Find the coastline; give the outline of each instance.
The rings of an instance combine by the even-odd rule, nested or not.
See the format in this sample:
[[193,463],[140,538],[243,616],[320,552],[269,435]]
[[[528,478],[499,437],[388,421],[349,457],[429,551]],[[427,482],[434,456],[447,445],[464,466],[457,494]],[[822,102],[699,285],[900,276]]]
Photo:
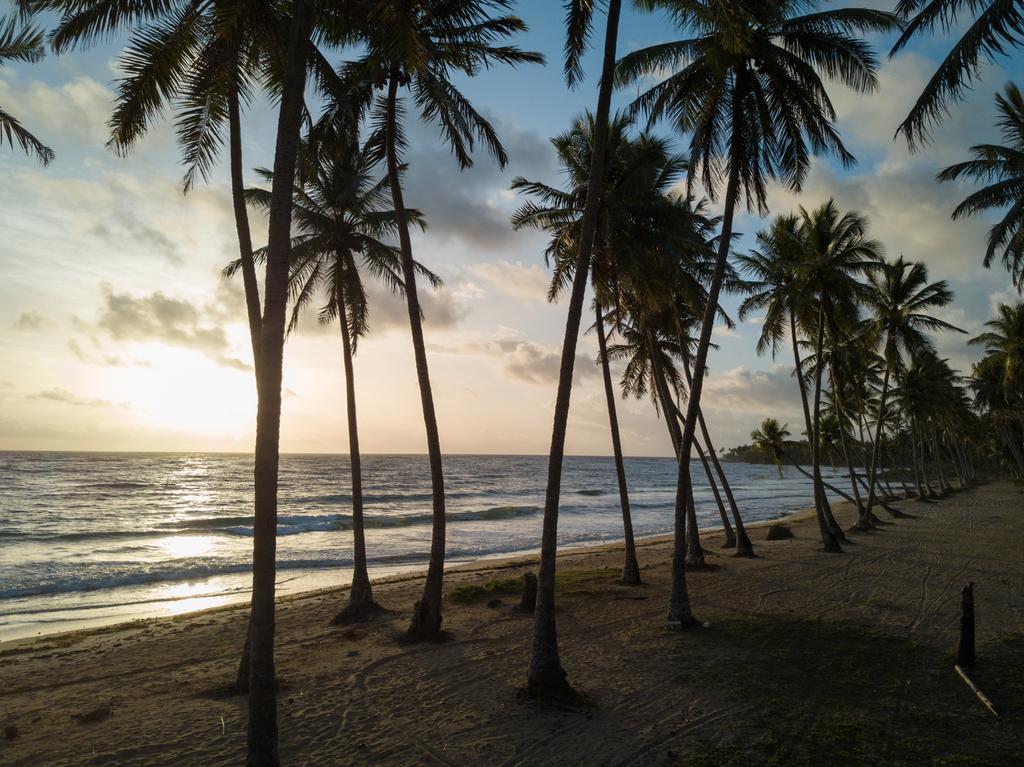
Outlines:
[[[931,503],[902,502],[909,517],[851,541],[843,555],[821,554],[812,513],[805,510],[787,516],[794,538],[766,542],[763,525],[751,526],[758,559],[733,559],[710,531],[703,535],[710,568],[687,572],[695,614],[712,628],[668,633],[661,626],[670,582],[671,540],[660,536],[639,542],[643,587],[617,584],[622,549],[612,543],[560,552],[558,584],[559,632],[563,665],[588,702],[579,709],[528,706],[518,697],[529,655],[531,617],[517,609],[514,577],[536,566],[533,558],[513,557],[452,568],[446,575],[445,642],[411,645],[399,641],[422,583],[415,573],[378,580],[374,593],[388,611],[370,623],[343,627],[330,625],[345,599],[338,589],[283,596],[276,611],[282,761],[289,764],[409,765],[758,764],[773,754],[795,754],[789,764],[815,764],[799,756],[839,748],[847,765],[880,764],[912,747],[924,757],[899,763],[930,765],[935,754],[951,763],[1005,764],[1024,742],[1024,653],[1024,566],[1018,551],[1024,515],[1007,513],[1022,497],[1011,483],[994,482]],[[245,750],[245,699],[226,693],[245,631],[245,606],[233,605],[196,613],[31,639],[0,650],[0,727],[17,727],[17,738],[0,742],[0,761],[13,765],[238,764]],[[1003,726],[993,728],[989,714],[951,671],[960,584],[978,582],[979,658],[976,680],[1003,710]],[[849,506],[834,507],[844,526],[854,521]]]
[[[161,611],[156,614],[107,618],[83,619],[88,625],[70,629],[58,628],[51,631],[40,631],[31,635],[0,639],[0,658],[5,651],[39,640],[56,639],[68,635],[87,636],[92,632],[107,632],[122,627],[223,611],[247,609],[249,589],[245,589],[243,598],[220,595],[211,599],[224,600],[219,604],[174,612]],[[531,563],[535,565],[540,546],[532,549],[484,555],[469,561],[446,565],[445,576],[481,572],[529,568]],[[345,584],[315,585],[294,590],[279,589],[276,601],[280,604],[308,597],[347,593],[348,569],[338,568],[345,574]],[[388,568],[394,572],[384,575],[371,576],[372,586],[398,584],[424,578],[426,570],[426,562]],[[589,554],[608,553],[623,549],[623,538],[559,547],[558,558]],[[775,518],[745,523],[746,529],[756,529],[778,523],[796,523],[814,515],[814,507],[804,507]],[[636,537],[637,548],[661,544],[671,540],[671,533]],[[722,526],[700,527],[701,541],[721,533]],[[303,573],[306,580],[325,580],[328,572]],[[195,597],[199,603],[209,597]],[[126,613],[132,605],[124,605]]]

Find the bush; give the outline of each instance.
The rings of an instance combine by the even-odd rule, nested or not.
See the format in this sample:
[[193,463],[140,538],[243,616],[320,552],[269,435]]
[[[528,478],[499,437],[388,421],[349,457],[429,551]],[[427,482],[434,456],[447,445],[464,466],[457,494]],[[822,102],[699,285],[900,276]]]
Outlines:
[[768,540],[780,540],[793,538],[794,534],[789,526],[783,523],[774,523],[768,527],[766,538]]

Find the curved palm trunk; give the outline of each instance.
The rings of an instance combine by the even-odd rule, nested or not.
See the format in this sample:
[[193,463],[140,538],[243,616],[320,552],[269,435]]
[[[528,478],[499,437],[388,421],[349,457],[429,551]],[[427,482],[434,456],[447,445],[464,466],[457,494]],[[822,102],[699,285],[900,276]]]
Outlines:
[[824,483],[821,471],[821,448],[820,441],[821,401],[823,366],[820,362],[823,358],[824,330],[824,306],[825,302],[824,298],[819,306],[816,357],[818,363],[815,367],[815,377],[813,401],[813,426],[811,450],[812,469],[821,497],[823,513],[830,533],[835,543],[835,550],[825,544],[825,551],[834,552],[840,552],[839,540],[845,540],[845,536],[839,527],[832,514],[831,507],[824,493]]
[[[731,161],[726,191],[719,246],[708,294],[697,347],[681,442],[678,466],[675,517],[674,556],[672,566],[672,586],[665,628],[678,628],[695,623],[691,610],[685,578],[685,502],[691,492],[691,479],[689,469],[690,453],[694,436],[709,348],[731,241],[735,207],[739,184],[739,165]],[[734,120],[738,120],[738,114],[734,107]]]
[[880,454],[881,439],[884,419],[886,400],[890,375],[890,366],[887,360],[885,367],[874,437],[869,471],[867,508],[861,517],[858,527],[862,522],[867,524],[871,516],[875,500],[876,480]]
[[[750,557],[754,556],[752,544],[746,532],[745,527],[726,475],[717,457],[703,413],[703,409],[698,407],[697,412],[698,421],[703,440],[728,503],[735,527],[735,556],[742,557]],[[688,387],[692,388],[692,375],[690,370],[689,361],[684,359],[683,364],[684,373]]]
[[250,669],[246,767],[275,767],[279,766],[274,653],[277,501],[284,334],[290,254],[290,232],[292,213],[292,195],[298,149],[310,32],[309,3],[299,0],[295,5],[287,52],[277,130],[268,236],[264,315],[261,322],[255,460],[255,502],[253,532],[253,581],[250,620]]
[[[806,433],[813,439],[814,429],[811,417],[807,393],[805,389],[794,314],[790,310],[790,333],[795,365],[795,373],[800,391],[801,401],[805,422]],[[824,510],[825,495],[822,486],[821,478],[811,475],[817,520],[823,545],[826,551],[834,551],[838,550],[838,545],[831,533]],[[800,472],[805,473],[801,468],[797,467]]]
[[362,485],[361,454],[359,444],[353,358],[346,303],[343,290],[337,289],[336,294],[343,351],[343,360],[346,382],[347,425],[348,432],[351,478],[353,548],[353,572],[348,605],[335,617],[335,623],[346,623],[364,618],[378,609],[373,597],[369,578],[366,552]]
[[537,597],[535,609],[531,658],[528,673],[528,691],[534,695],[563,695],[570,689],[559,658],[555,613],[555,582],[558,516],[562,465],[576,348],[601,200],[600,191],[603,187],[608,127],[621,0],[609,0],[600,85],[596,113],[594,139],[587,198],[581,223],[581,237],[568,309],[560,363],[559,380],[555,404],[545,500]]
[[432,531],[429,563],[422,599],[416,603],[408,632],[409,637],[419,638],[435,636],[440,632],[442,621],[442,588],[445,553],[446,520],[444,484],[441,449],[427,361],[410,235],[403,197],[396,146],[397,93],[401,71],[397,63],[392,65],[389,78],[386,113],[386,148],[388,175],[399,235],[404,288],[414,351],[415,362],[426,434],[432,491]]
[[[823,487],[828,489],[848,502],[854,503],[855,499],[830,483],[823,481]],[[814,482],[813,474],[809,472],[801,466],[791,457],[787,454],[784,454],[791,466],[797,470],[800,474]]]
[[595,302],[596,324],[602,373],[606,397],[614,459],[624,530],[625,554],[622,572],[622,583],[637,585],[642,583],[636,552],[629,500],[628,489],[624,466],[615,402],[614,390],[607,353],[603,314],[600,305]]
[[[656,391],[676,454],[677,463],[682,460],[681,455],[682,434],[680,427],[682,416],[675,404],[656,354],[656,348],[653,337],[648,334],[648,345]],[[685,563],[687,567],[698,568],[706,567],[703,549],[701,545],[692,488],[688,486],[685,513],[686,517],[684,535],[686,544],[685,551]],[[687,474],[689,475],[689,465],[687,465]]]
[[695,438],[694,445],[697,452],[719,513],[725,538],[722,548],[736,548],[736,536],[726,511],[722,496],[712,472],[708,457],[699,440]]
[[[238,242],[244,292],[254,364],[255,382],[259,386],[259,375],[260,337],[262,320],[258,282],[254,262],[250,228],[244,194],[243,163],[239,98],[237,76],[238,54],[237,47],[234,52],[236,65],[232,72],[234,77],[227,94],[229,131],[229,161],[232,204]],[[249,674],[250,630],[247,623],[246,637],[236,675],[235,692],[243,695],[248,692]]]

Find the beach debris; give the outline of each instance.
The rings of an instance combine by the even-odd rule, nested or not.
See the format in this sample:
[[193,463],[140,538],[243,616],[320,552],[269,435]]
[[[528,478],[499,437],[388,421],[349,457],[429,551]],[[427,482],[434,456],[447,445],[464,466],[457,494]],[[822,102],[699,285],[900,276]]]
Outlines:
[[112,711],[111,706],[107,704],[98,707],[82,714],[75,714],[70,717],[80,724],[93,724],[103,721],[112,716]]
[[970,678],[958,663],[954,668],[965,683],[966,683],[980,701],[990,712],[994,716],[998,718],[999,715],[991,700],[982,692]]
[[223,716],[220,716],[220,721],[222,729],[222,734],[223,736],[226,732],[226,724]]
[[13,740],[17,738],[19,734],[19,728],[15,725],[9,725],[4,728],[4,735],[7,740]]
[[794,535],[791,529],[788,525],[781,523],[773,523],[768,528],[766,536],[766,540],[777,540],[790,539],[794,537]]
[[523,586],[521,600],[519,605],[520,609],[526,610],[531,612],[535,609],[538,584],[536,575],[532,572],[528,572],[523,574]]
[[974,583],[970,582],[962,588],[961,596],[960,635],[957,653],[957,667],[974,668],[976,658],[975,653],[975,622],[973,590]]

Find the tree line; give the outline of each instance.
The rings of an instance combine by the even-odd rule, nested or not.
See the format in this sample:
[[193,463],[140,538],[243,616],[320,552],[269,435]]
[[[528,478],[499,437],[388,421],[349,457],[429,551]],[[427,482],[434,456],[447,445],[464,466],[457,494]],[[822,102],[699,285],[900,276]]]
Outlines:
[[[1024,475],[1022,304],[1004,305],[977,342],[986,350],[966,384],[933,349],[929,332],[956,329],[932,313],[953,299],[944,281],[930,282],[924,264],[885,258],[864,217],[833,202],[773,219],[750,253],[736,253],[735,215],[742,207],[766,217],[769,184],[800,192],[813,156],[831,156],[845,166],[855,162],[837,129],[828,87],[837,83],[866,94],[877,88],[878,57],[868,36],[898,33],[894,55],[917,36],[948,30],[961,15],[971,21],[896,131],[916,149],[977,77],[978,65],[1019,44],[1024,21],[1019,3],[900,0],[893,12],[787,0],[636,0],[640,12],[662,12],[679,38],[619,56],[620,1],[565,0],[564,74],[569,88],[585,81],[582,60],[605,13],[596,108],[552,141],[568,181],[562,189],[519,178],[512,185],[524,198],[511,224],[545,231],[553,276],[549,298],[568,297],[548,468],[528,691],[543,696],[570,694],[557,640],[554,584],[561,477],[577,341],[589,288],[611,427],[625,537],[624,581],[639,581],[610,362],[623,365],[619,394],[650,399],[665,422],[677,459],[672,587],[664,626],[676,630],[694,625],[685,572],[702,561],[693,502],[691,454],[716,489],[723,527],[738,556],[754,553],[704,419],[702,395],[716,323],[732,324],[719,305],[723,291],[744,294],[741,317],[764,316],[758,353],[790,348],[808,442],[815,509],[824,551],[840,551],[847,534],[835,521],[825,489],[847,496],[859,507],[857,530],[871,529],[900,482],[904,493],[925,497],[948,489],[947,466],[964,486],[976,476],[975,462],[997,457]],[[461,77],[483,76],[491,66],[542,65],[545,58],[512,43],[526,28],[508,0],[22,0],[0,28],[0,61],[34,61],[126,35],[108,145],[120,154],[130,152],[159,120],[172,116],[185,168],[184,189],[212,178],[226,152],[239,254],[224,271],[240,275],[247,309],[257,391],[252,602],[236,685],[249,696],[248,765],[279,764],[274,661],[275,554],[283,344],[302,312],[315,305],[323,322],[339,324],[346,382],[355,547],[354,579],[340,621],[362,619],[376,609],[366,565],[353,357],[370,324],[365,281],[378,280],[405,297],[432,480],[433,520],[428,571],[407,632],[415,640],[441,632],[445,525],[443,460],[422,324],[420,290],[440,279],[414,258],[411,229],[427,227],[427,214],[404,205],[408,120],[434,124],[461,169],[482,149],[504,167],[509,158],[495,129],[457,87]],[[984,263],[1001,259],[1019,290],[1024,280],[1024,104],[1012,83],[996,98],[1004,144],[971,147],[971,159],[941,171],[939,180],[973,179],[982,185],[953,214],[1005,211],[989,233]],[[273,166],[258,173],[268,188],[245,187],[243,144],[246,110],[259,95],[270,99],[278,112]],[[11,114],[0,107],[0,139],[48,164],[54,153]],[[754,441],[779,461],[785,458],[787,426],[768,419]],[[820,465],[835,458],[848,469],[849,494],[824,483]],[[254,248],[249,207],[267,214],[267,245]],[[615,87],[641,91],[622,113],[610,111]],[[680,137],[685,153],[650,131],[659,124]]]

